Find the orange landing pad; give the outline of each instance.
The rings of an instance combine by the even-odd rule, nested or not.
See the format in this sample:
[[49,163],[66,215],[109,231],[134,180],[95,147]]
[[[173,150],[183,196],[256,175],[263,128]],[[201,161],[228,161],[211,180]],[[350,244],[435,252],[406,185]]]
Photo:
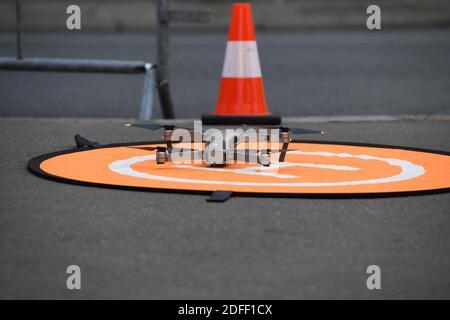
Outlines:
[[153,191],[196,192],[204,193],[219,190],[226,190],[244,194],[278,196],[333,197],[388,196],[445,192],[450,191],[450,153],[446,152],[391,146],[365,145],[347,143],[317,142],[291,142],[285,162],[277,163],[278,154],[272,154],[272,162],[270,168],[252,163],[239,163],[219,168],[212,168],[203,163],[195,164],[176,164],[171,162],[161,165],[156,164],[154,152],[132,147],[164,145],[158,142],[146,144],[131,143],[106,146],[94,149],[73,149],[40,156],[30,160],[29,167],[31,171],[43,177],[64,182],[104,187]]

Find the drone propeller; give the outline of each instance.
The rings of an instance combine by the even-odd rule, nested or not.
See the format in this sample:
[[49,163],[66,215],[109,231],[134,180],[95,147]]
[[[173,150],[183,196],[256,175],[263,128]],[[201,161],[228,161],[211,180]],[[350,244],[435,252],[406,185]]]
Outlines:
[[[293,134],[323,134],[326,132],[319,130],[313,130],[301,128],[289,127],[279,127],[280,131],[283,132],[289,132]],[[270,128],[269,126],[268,128]]]
[[178,127],[174,125],[165,125],[149,123],[129,123],[124,125],[127,127],[135,127],[150,130],[156,130],[161,129],[170,130],[174,130],[175,128],[184,129],[191,131],[193,130],[192,128],[180,127]]
[[[161,152],[167,151],[167,147],[163,146],[154,146],[156,147],[150,146],[128,146],[128,148],[130,148],[148,151],[163,151]],[[197,149],[185,148],[174,148],[173,147],[172,152],[189,152],[193,153],[195,152],[199,152],[201,151]]]
[[151,151],[155,151],[155,150],[164,152],[165,151],[167,150],[167,147],[163,146],[149,147],[134,146],[130,146],[129,148],[140,149],[140,150]]
[[125,124],[125,126],[130,127],[136,127],[145,129],[150,130],[157,130],[162,128],[167,129],[173,129],[174,126],[165,125],[146,123],[128,123],[130,124]]
[[[323,134],[326,132],[319,130],[313,130],[301,128],[284,127],[272,126],[263,126],[255,125],[254,127],[260,128],[271,129],[280,129],[281,132],[290,132],[293,134]],[[243,124],[240,126],[245,126],[247,127],[249,125]]]
[[[314,130],[299,128],[285,128],[293,134],[323,134],[326,132],[319,130]],[[282,129],[284,129],[283,127]]]

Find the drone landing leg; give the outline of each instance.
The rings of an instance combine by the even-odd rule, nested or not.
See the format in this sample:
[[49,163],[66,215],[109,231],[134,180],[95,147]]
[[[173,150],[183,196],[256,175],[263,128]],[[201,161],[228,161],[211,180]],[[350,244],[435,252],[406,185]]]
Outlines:
[[279,160],[279,162],[284,162],[287,150],[288,150],[289,142],[285,143],[283,143],[282,149],[280,153]]
[[170,154],[172,151],[173,150],[173,146],[171,141],[167,141],[166,143],[168,152]]

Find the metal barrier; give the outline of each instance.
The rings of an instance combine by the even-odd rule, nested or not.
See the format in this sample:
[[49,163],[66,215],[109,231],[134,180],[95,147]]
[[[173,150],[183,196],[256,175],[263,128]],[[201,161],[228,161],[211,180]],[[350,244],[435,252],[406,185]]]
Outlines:
[[159,96],[163,117],[169,119],[175,118],[170,90],[168,66],[169,58],[169,26],[170,22],[195,22],[204,23],[209,21],[209,12],[205,11],[183,11],[169,10],[169,0],[157,0],[156,4],[157,8],[156,12],[157,16],[157,65],[142,61],[108,60],[76,59],[44,58],[23,58],[22,35],[23,31],[21,11],[22,1],[16,0],[16,57],[0,57],[0,70],[29,71],[81,72],[86,73],[144,73],[144,84],[140,107],[139,118],[143,120],[147,120],[151,119],[154,102],[154,88],[158,89]]

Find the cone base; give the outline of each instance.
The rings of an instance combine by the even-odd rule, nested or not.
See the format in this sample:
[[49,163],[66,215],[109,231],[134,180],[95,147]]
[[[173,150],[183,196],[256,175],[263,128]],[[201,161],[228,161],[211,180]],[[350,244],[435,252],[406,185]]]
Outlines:
[[239,125],[243,124],[252,125],[277,125],[281,124],[281,116],[274,114],[254,116],[250,115],[234,115],[232,116],[224,115],[206,114],[202,116],[202,124],[209,125]]

